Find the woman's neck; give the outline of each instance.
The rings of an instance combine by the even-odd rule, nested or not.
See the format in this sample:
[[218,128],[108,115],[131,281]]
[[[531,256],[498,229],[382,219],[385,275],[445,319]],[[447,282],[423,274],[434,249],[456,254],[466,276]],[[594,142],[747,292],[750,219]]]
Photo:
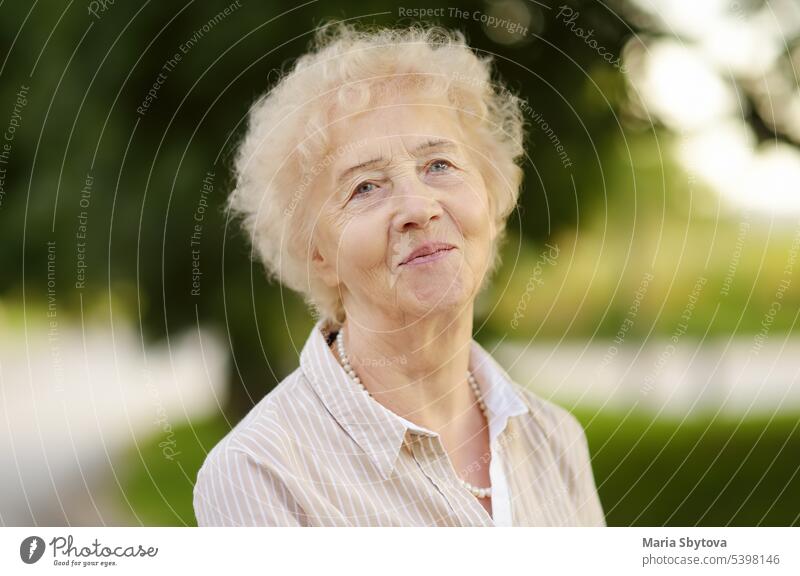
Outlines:
[[343,325],[345,350],[352,367],[374,398],[392,411],[416,424],[438,432],[453,425],[469,412],[476,400],[467,382],[467,375],[472,337],[472,307],[455,316],[445,314],[427,317],[401,328],[387,326],[377,330],[350,319]]

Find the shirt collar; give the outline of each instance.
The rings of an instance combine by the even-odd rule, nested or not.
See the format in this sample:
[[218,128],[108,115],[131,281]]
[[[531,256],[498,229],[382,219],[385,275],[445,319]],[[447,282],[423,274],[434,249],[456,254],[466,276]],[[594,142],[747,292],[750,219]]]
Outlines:
[[[303,371],[326,408],[354,441],[362,448],[385,479],[390,477],[407,433],[436,436],[434,432],[418,426],[394,413],[364,393],[350,378],[335,358],[322,333],[323,320],[316,323],[301,353],[300,362]],[[490,438],[492,443],[506,427],[508,418],[528,412],[528,408],[513,388],[510,378],[494,359],[473,339],[471,343],[470,367],[484,393],[484,400],[489,413]]]

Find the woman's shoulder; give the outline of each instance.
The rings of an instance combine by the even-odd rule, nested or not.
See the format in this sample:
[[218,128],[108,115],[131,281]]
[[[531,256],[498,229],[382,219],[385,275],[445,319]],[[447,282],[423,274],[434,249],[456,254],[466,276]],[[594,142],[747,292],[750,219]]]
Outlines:
[[223,466],[233,460],[245,458],[255,462],[279,463],[291,455],[293,444],[293,430],[297,425],[297,420],[303,417],[303,413],[312,410],[315,399],[308,386],[302,371],[298,368],[290,374],[260,400],[209,452],[202,467]]
[[529,435],[532,440],[546,443],[548,453],[554,457],[561,474],[567,483],[571,493],[590,492],[597,498],[593,483],[589,488],[591,481],[591,456],[587,439],[583,426],[573,414],[565,408],[517,384],[518,391],[528,405],[531,413],[528,425],[537,427],[540,433]]
[[306,393],[302,374],[296,370],[282,381],[253,407],[209,452],[197,473],[193,491],[193,505],[198,524],[202,526],[288,526],[303,523],[299,508],[291,495],[291,482],[300,476],[292,457],[300,447],[293,432],[298,427],[298,411],[302,411],[313,395]]
[[564,440],[570,443],[577,441],[585,441],[585,434],[584,429],[577,418],[568,410],[562,406],[537,394],[531,390],[513,381],[512,385],[529,409],[531,418],[547,437],[553,441]]

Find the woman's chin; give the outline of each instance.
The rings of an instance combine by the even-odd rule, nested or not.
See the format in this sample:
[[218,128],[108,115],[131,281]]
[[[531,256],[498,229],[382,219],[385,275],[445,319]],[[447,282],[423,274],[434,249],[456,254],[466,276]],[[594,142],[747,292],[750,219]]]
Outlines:
[[446,312],[456,311],[468,304],[471,297],[470,291],[459,281],[450,278],[445,284],[434,281],[426,283],[422,282],[410,288],[406,295],[399,304],[402,309],[409,314],[417,317]]

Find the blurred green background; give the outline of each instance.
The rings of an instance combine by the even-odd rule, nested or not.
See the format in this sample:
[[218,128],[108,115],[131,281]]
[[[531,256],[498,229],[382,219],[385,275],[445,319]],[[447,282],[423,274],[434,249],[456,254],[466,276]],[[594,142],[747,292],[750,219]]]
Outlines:
[[0,171],[0,311],[0,379],[4,402],[2,523],[9,525],[50,524],[193,525],[192,484],[205,455],[273,386],[292,371],[314,321],[300,298],[265,279],[236,223],[222,209],[231,184],[229,165],[249,107],[307,47],[315,26],[335,18],[393,27],[418,21],[416,9],[438,10],[425,21],[463,30],[475,51],[494,55],[499,77],[526,101],[527,140],[526,175],[519,208],[509,221],[502,266],[476,308],[475,338],[492,349],[518,382],[575,412],[586,428],[597,483],[609,525],[800,525],[800,419],[797,252],[800,245],[800,95],[800,6],[790,1],[684,3],[677,0],[555,3],[512,0],[448,3],[316,2],[294,5],[242,0],[175,3],[23,2],[0,4]]

